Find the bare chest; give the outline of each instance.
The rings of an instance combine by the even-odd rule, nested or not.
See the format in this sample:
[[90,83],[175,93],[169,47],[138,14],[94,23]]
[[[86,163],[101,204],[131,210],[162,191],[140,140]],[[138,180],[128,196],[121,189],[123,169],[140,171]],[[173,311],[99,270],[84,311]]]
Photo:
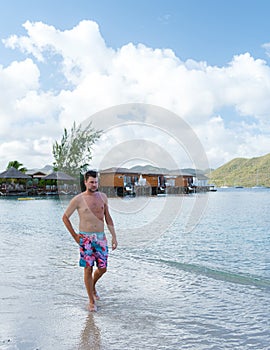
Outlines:
[[104,203],[102,199],[99,195],[94,195],[96,196],[85,196],[81,202],[81,204],[79,210],[79,214],[84,216],[85,215],[94,215],[94,216],[99,218],[102,219],[104,215]]

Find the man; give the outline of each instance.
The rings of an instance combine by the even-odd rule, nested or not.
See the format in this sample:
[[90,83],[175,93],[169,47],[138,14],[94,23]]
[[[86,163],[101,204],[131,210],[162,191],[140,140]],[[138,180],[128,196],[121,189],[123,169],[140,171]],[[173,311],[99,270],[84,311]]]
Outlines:
[[[99,296],[96,290],[96,283],[106,271],[107,267],[108,249],[107,240],[104,231],[104,218],[112,238],[112,249],[117,249],[117,242],[116,235],[112,218],[109,212],[108,201],[107,196],[103,193],[98,191],[98,179],[96,171],[87,171],[84,176],[84,182],[86,187],[85,191],[75,196],[70,202],[64,214],[62,219],[66,227],[74,239],[80,245],[80,266],[84,267],[84,281],[89,299],[89,311],[97,311],[95,300],[99,300]],[[70,216],[77,210],[79,217],[79,233],[76,233],[70,221]],[[93,266],[96,261],[97,269],[93,272]]]

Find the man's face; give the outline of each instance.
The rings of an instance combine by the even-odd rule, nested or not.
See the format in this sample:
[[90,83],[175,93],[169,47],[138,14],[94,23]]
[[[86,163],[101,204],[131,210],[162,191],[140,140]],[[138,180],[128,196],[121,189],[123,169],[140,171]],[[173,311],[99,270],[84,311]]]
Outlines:
[[98,178],[95,178],[90,176],[85,182],[86,189],[90,192],[95,192],[98,188]]

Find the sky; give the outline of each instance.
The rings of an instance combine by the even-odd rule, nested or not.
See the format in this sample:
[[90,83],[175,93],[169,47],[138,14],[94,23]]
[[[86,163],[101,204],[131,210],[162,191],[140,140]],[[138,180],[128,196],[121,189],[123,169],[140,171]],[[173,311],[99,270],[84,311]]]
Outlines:
[[[183,168],[199,164],[197,160],[205,155],[211,168],[216,168],[237,157],[257,157],[270,153],[270,23],[269,19],[270,2],[266,0],[147,0],[113,0],[73,0],[57,1],[13,0],[7,1],[0,0],[0,171],[4,171],[9,161],[17,160],[29,169],[42,167],[53,162],[52,146],[55,141],[60,141],[64,130],[89,120],[95,125],[102,125],[104,133],[94,147],[91,166],[96,168],[150,163],[158,166]],[[142,121],[137,112],[133,114],[126,107],[134,108],[133,104],[151,105],[159,117],[155,120],[151,114]],[[115,123],[114,112],[119,113],[123,105],[123,113],[128,113],[124,124]],[[183,135],[186,129],[192,135],[188,142]],[[192,145],[201,148],[196,155]],[[179,117],[179,126],[175,121],[175,116]]]

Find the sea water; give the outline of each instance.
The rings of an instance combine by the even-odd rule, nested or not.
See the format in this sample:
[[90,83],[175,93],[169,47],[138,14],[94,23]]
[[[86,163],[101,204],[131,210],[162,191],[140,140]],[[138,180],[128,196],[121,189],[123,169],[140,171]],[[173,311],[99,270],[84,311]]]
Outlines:
[[[269,226],[270,190],[235,189],[195,195],[140,198],[109,199],[110,210],[118,233],[119,247],[114,252],[110,250],[108,271],[99,282],[98,290],[101,295],[96,314],[86,311],[87,297],[83,283],[83,269],[78,266],[79,256],[77,245],[63,225],[61,218],[70,198],[55,199],[51,198],[23,201],[5,198],[0,198],[0,229],[1,239],[0,262],[0,349],[75,350],[177,349],[208,350],[213,349],[270,350],[270,239]],[[73,223],[77,228],[78,218],[74,214]],[[191,216],[193,220],[192,228],[187,229]],[[106,230],[109,242],[111,237]]]

